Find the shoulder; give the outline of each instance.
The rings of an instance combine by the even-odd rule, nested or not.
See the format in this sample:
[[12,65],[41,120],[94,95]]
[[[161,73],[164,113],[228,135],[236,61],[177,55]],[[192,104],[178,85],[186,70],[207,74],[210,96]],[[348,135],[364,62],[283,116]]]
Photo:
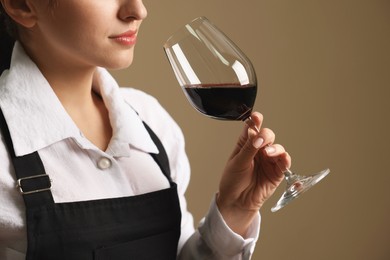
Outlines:
[[120,90],[123,96],[125,101],[131,105],[140,115],[148,112],[150,113],[155,112],[159,112],[160,110],[164,110],[157,99],[153,96],[141,90],[135,88],[125,87],[120,87]]
[[127,103],[137,112],[142,120],[154,131],[164,144],[170,146],[176,144],[180,144],[184,143],[184,138],[181,130],[179,126],[176,122],[164,107],[160,103],[155,97],[145,92],[138,89],[132,88],[120,88],[125,101]]
[[125,101],[137,112],[142,120],[154,131],[161,141],[168,155],[171,168],[171,174],[172,178],[177,180],[185,188],[189,179],[189,164],[185,149],[185,140],[181,129],[179,126],[157,99],[149,94],[137,89],[131,88],[120,88]]
[[123,88],[124,87],[120,88],[125,101],[127,103],[137,112],[142,120],[150,126],[153,130],[157,129],[175,131],[180,131],[179,127],[175,121],[167,111],[160,103],[155,97],[145,92],[138,89],[132,88]]

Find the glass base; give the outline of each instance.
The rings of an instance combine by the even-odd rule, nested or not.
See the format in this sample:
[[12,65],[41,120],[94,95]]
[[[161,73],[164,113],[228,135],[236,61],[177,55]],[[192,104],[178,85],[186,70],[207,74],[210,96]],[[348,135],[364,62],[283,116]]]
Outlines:
[[286,191],[282,195],[278,202],[271,209],[272,212],[275,212],[285,206],[290,202],[309,189],[325,177],[331,170],[327,169],[313,175],[307,176],[301,176],[293,174],[286,176],[287,186]]

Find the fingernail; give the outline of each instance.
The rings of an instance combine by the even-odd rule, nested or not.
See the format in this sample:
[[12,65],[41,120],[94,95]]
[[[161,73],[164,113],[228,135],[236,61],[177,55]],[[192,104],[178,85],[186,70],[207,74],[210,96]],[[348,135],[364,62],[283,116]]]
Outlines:
[[266,153],[269,155],[273,154],[276,150],[274,147],[270,146],[269,146],[265,148]]
[[260,137],[259,137],[255,139],[253,143],[253,145],[256,149],[260,148],[264,141],[264,139]]

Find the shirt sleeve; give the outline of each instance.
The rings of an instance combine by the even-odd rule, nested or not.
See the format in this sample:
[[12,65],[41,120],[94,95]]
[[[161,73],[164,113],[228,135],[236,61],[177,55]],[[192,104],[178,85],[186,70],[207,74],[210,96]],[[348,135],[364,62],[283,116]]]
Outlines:
[[186,242],[180,252],[179,259],[206,259],[215,260],[213,259],[235,260],[250,259],[253,253],[259,236],[261,219],[259,213],[250,226],[246,239],[231,230],[227,225],[219,211],[216,204],[215,199],[213,199],[207,214],[201,221],[198,228]]

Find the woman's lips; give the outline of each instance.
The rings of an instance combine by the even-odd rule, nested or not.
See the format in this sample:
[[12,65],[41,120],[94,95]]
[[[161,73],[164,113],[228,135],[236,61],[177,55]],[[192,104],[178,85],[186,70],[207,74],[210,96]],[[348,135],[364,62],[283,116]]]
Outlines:
[[128,46],[135,45],[137,38],[137,31],[131,30],[130,30],[118,35],[110,36],[109,38],[123,45]]

